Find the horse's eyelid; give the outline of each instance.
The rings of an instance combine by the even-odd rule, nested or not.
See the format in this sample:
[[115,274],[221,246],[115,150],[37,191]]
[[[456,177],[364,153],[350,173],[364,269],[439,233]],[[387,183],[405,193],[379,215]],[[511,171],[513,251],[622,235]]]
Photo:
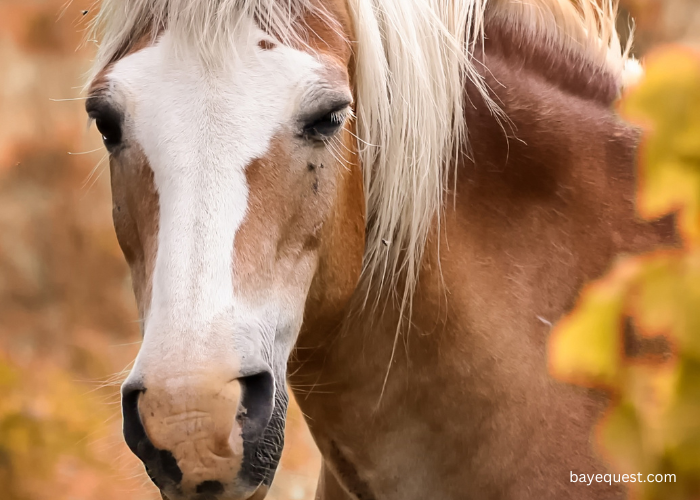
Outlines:
[[348,106],[341,106],[333,109],[322,112],[307,118],[305,121],[304,129],[313,128],[314,125],[330,120],[332,123],[340,125],[350,116],[350,111]]

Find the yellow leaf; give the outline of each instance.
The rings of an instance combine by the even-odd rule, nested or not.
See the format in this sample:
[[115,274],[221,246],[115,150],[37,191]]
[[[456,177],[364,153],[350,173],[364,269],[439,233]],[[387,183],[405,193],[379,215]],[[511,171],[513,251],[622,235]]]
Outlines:
[[619,404],[609,412],[601,422],[598,430],[598,439],[604,448],[605,456],[613,461],[617,466],[618,471],[629,474],[639,472],[645,468],[642,430],[636,410],[631,404]]
[[623,355],[623,341],[621,331],[626,294],[638,272],[638,263],[631,260],[618,266],[611,276],[590,285],[583,293],[575,310],[555,327],[549,342],[550,370],[555,377],[563,380],[589,386],[604,386],[614,388],[620,383],[621,367]]
[[666,335],[685,355],[700,360],[700,294],[700,252],[685,253],[677,251],[664,251],[651,254],[641,260],[641,270],[630,298],[629,312],[633,315],[635,324],[639,332],[648,336]]
[[648,60],[645,77],[640,85],[626,96],[621,105],[622,112],[631,120],[645,126],[649,132],[641,148],[642,157],[638,209],[643,216],[653,220],[680,209],[680,226],[685,237],[691,241],[700,242],[700,112],[700,58],[689,50],[667,49]]
[[700,398],[697,394],[700,390],[700,362],[693,360],[684,359],[679,362],[673,388],[674,399],[668,413],[668,427],[667,431],[669,445],[677,450],[675,457],[678,465],[685,469],[693,468],[700,476]]
[[[630,485],[633,498],[644,500],[700,500],[700,58],[687,51],[670,50],[652,59],[644,81],[624,100],[623,109],[627,115],[646,125],[650,131],[642,151],[638,210],[647,218],[655,218],[679,210],[679,226],[687,244],[684,249],[658,251],[622,260],[609,275],[586,288],[575,310],[557,325],[550,341],[550,370],[558,378],[585,386],[602,385],[612,390],[613,402],[606,417],[598,427],[598,444],[619,472],[674,477],[673,481],[654,482],[644,480]],[[668,349],[661,343],[648,345],[654,347],[626,357],[623,352],[623,321],[626,317],[631,319],[639,338],[665,336],[668,340]]]

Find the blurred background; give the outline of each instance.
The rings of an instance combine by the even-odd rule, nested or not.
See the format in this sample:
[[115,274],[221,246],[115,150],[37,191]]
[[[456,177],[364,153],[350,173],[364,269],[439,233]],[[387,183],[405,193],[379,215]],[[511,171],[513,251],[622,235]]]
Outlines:
[[[85,22],[92,14],[93,0],[0,0],[0,497],[7,500],[148,500],[161,498],[123,442],[120,429],[118,385],[137,353],[140,336],[128,272],[112,229],[108,171],[104,149],[94,128],[88,131],[83,105],[82,85],[94,51],[94,42],[83,43]],[[622,9],[636,19],[637,37],[636,54],[642,57],[659,44],[680,41],[700,46],[700,7],[697,0],[624,0]],[[270,498],[274,500],[305,500],[313,498],[320,459],[296,405],[291,405],[287,425],[287,444]]]

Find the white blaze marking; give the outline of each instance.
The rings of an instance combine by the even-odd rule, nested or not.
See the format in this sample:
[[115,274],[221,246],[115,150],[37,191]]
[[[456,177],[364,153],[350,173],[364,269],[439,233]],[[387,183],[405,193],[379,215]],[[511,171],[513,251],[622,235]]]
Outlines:
[[166,30],[157,44],[128,56],[116,63],[110,75],[116,91],[124,94],[127,107],[126,141],[138,141],[152,168],[160,205],[160,221],[150,310],[146,322],[145,338],[137,362],[155,361],[175,351],[177,359],[203,359],[215,349],[231,350],[231,331],[211,323],[241,308],[234,292],[232,265],[235,235],[246,216],[248,195],[244,167],[266,154],[273,136],[292,121],[297,107],[310,83],[318,78],[319,62],[309,54],[279,44],[274,50],[261,50],[256,43],[266,36],[252,25],[242,31],[231,52],[229,63],[222,68],[207,70],[196,57],[173,53],[171,36]]

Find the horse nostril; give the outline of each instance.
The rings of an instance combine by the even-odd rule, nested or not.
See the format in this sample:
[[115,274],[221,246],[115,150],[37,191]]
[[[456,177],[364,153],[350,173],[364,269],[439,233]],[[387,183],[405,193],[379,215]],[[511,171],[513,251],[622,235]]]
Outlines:
[[237,417],[241,424],[243,437],[246,442],[255,442],[261,437],[270,421],[274,407],[274,396],[275,390],[274,383],[274,379],[271,373],[267,372],[261,372],[261,373],[240,378],[239,380],[242,390],[242,405],[243,409]]
[[183,475],[174,457],[170,451],[157,449],[148,438],[139,413],[138,402],[140,395],[147,391],[139,384],[130,384],[122,386],[122,398],[123,432],[125,440],[131,450],[144,464],[149,475],[158,488],[164,488],[163,479],[171,481],[176,485],[181,482]]
[[141,421],[138,409],[138,399],[141,393],[144,392],[144,388],[139,384],[132,384],[122,386],[122,403],[123,425],[123,433],[127,444],[134,454],[138,454],[137,452],[139,443],[148,439]]

